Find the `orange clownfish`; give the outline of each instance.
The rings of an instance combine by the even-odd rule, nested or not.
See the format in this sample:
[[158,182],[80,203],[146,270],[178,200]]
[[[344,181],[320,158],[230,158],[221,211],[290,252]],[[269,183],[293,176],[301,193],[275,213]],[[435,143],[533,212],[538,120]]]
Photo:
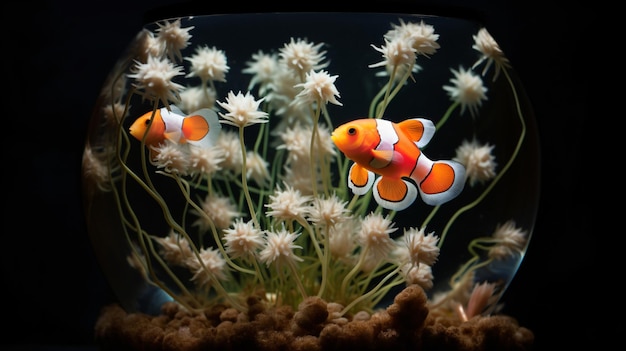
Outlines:
[[[354,162],[349,171],[348,185],[354,194],[363,195],[373,186],[373,195],[378,205],[391,210],[403,210],[414,202],[418,193],[426,204],[434,206],[442,204],[453,199],[462,191],[465,181],[465,169],[463,165],[451,160],[433,161],[426,157],[420,149],[428,143],[434,134],[435,127],[431,120],[419,118],[410,119],[397,123],[382,119],[364,118],[345,123],[334,130],[331,137],[333,142],[345,156]],[[375,181],[374,173],[380,175]],[[415,183],[406,179],[411,178]]]
[[152,111],[146,113],[133,122],[129,129],[130,134],[137,139],[141,141],[145,134],[145,144],[152,146],[156,146],[161,143],[166,139],[179,143],[187,143],[201,147],[209,147],[213,145],[221,129],[221,125],[215,111],[205,108],[196,111],[189,115],[185,115],[180,109],[175,106],[171,106],[171,111],[164,107],[159,109],[155,112],[151,124]]

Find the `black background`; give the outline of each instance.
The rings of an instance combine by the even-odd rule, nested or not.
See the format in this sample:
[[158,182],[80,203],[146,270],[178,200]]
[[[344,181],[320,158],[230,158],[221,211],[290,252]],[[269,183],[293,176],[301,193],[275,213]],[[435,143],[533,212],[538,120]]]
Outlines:
[[[86,2],[41,1],[16,3],[11,9],[3,9],[3,37],[10,39],[2,49],[4,71],[3,146],[3,228],[0,254],[2,274],[2,337],[0,349],[17,350],[97,349],[93,342],[93,327],[101,307],[115,300],[95,260],[85,228],[80,187],[80,165],[85,132],[97,96],[105,78],[122,51],[146,21],[160,19],[171,4],[182,14],[218,13],[215,1],[205,1],[203,5],[164,0],[148,1],[97,0]],[[601,248],[602,233],[597,230],[590,214],[592,207],[589,197],[593,172],[587,149],[600,134],[590,132],[589,118],[593,86],[589,79],[595,70],[591,62],[593,25],[599,17],[593,5],[584,7],[560,6],[549,2],[448,0],[444,1],[391,1],[367,5],[376,12],[412,12],[478,18],[496,39],[520,76],[535,111],[541,144],[542,191],[537,221],[528,252],[517,275],[504,297],[505,311],[536,334],[535,350],[544,350],[549,346],[580,347],[609,343],[612,335],[626,329],[615,291],[599,272],[613,269],[606,258],[611,256],[611,248]],[[303,10],[292,3],[293,8],[256,3],[233,11]],[[324,3],[308,2],[308,11],[326,11],[334,9]],[[610,322],[604,318],[612,313],[621,318]],[[9,26],[9,16],[18,21]]]

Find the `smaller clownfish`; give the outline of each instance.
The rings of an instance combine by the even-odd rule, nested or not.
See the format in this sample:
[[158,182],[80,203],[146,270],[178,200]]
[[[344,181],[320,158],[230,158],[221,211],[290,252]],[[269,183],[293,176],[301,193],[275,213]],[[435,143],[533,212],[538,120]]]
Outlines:
[[151,111],[144,114],[135,120],[130,127],[129,131],[131,135],[140,141],[145,137],[145,144],[151,146],[157,146],[167,139],[177,143],[187,143],[204,148],[212,146],[215,142],[221,129],[221,125],[215,111],[205,108],[196,111],[189,115],[185,115],[180,109],[175,106],[171,106],[171,111],[164,107],[157,110],[152,118],[153,112]]
[[[397,123],[382,119],[365,118],[352,121],[339,126],[333,132],[331,138],[335,145],[343,152],[345,156],[354,162],[349,171],[348,185],[355,195],[363,195],[373,187],[373,194],[377,203],[384,208],[397,211],[405,209],[415,201],[418,193],[426,204],[434,206],[447,202],[458,196],[464,187],[465,179],[465,169],[463,165],[452,160],[433,161],[426,157],[420,149],[428,143],[434,134],[435,126],[429,119],[413,118]],[[375,174],[381,175],[375,181]]]

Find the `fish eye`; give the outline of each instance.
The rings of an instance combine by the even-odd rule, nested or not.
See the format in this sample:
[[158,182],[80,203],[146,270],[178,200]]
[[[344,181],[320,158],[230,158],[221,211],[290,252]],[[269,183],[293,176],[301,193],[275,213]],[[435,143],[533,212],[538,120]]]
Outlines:
[[347,131],[349,135],[356,135],[357,131],[356,128],[352,127],[347,130]]
[[149,118],[145,120],[145,124],[146,126],[150,125],[151,121],[151,119]]

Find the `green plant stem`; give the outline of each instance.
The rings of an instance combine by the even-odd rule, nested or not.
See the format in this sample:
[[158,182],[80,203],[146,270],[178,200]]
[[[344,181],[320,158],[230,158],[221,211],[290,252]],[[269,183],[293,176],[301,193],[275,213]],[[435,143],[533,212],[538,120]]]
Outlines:
[[295,263],[291,260],[287,260],[287,264],[292,276],[296,283],[298,289],[303,299],[307,299],[308,295],[300,279],[300,275],[297,268],[295,267]]
[[324,249],[322,265],[322,275],[320,287],[317,296],[322,297],[325,292],[328,279],[328,271],[330,264],[331,253],[330,252],[330,241],[329,234],[330,236],[329,229],[330,223],[326,223],[324,226]]
[[437,212],[441,207],[441,205],[436,205],[431,211],[428,216],[424,221],[421,227],[423,230],[434,217]]
[[469,273],[477,270],[482,267],[489,265],[493,260],[493,258],[490,258],[478,264],[473,263],[480,259],[480,254],[474,249],[488,250],[492,247],[484,244],[496,244],[502,241],[492,237],[481,237],[472,240],[468,245],[468,251],[472,254],[472,258],[461,267],[450,279],[450,283],[456,282],[462,276]]
[[347,290],[348,283],[352,278],[360,269],[362,265],[369,250],[369,246],[366,246],[361,252],[359,258],[356,265],[352,268],[344,278],[341,285],[341,291],[346,294],[348,294],[348,288]]
[[[317,195],[317,168],[315,164],[315,146],[317,139],[318,129],[318,125],[320,114],[320,107],[313,112],[313,125],[312,134],[310,142],[309,158],[311,176],[312,190],[313,195]],[[321,99],[317,99],[318,107],[321,103]]]
[[[161,196],[150,188],[150,186],[142,181],[125,163],[126,157],[122,157],[121,148],[122,139],[118,139],[116,154],[123,174],[122,179],[122,196],[124,205],[132,219],[134,226],[142,252],[146,254],[151,253],[152,255],[163,268],[181,290],[191,301],[195,300],[184,285],[160,258],[152,245],[151,240],[145,241],[144,237],[150,239],[148,234],[141,229],[141,225],[132,208],[126,195],[126,175],[128,175],[136,181],[160,206],[167,221],[176,225],[171,217]],[[180,298],[157,277],[155,272],[149,254],[144,261],[148,273],[151,278],[151,282],[160,288],[178,301],[182,305],[191,310],[192,308],[185,300]],[[121,211],[122,206],[119,200],[119,196],[115,196],[118,203],[120,218],[126,218]],[[128,231],[124,230],[129,246],[134,250],[132,242],[128,235]],[[118,135],[124,135],[121,129],[122,125],[120,122]],[[139,253],[135,251],[136,257],[142,257]],[[142,139],[142,150],[146,142]],[[143,159],[145,162],[145,152],[142,152]]]
[[396,275],[396,276],[392,282],[385,285],[383,289],[380,289],[380,290],[375,298],[371,300],[371,306],[377,306],[380,302],[387,294],[393,287],[400,285],[406,282],[404,278],[400,278],[400,277]]
[[403,76],[398,82],[388,96],[386,96],[386,100],[385,107],[381,109],[380,114],[379,112],[380,117],[382,117],[384,113],[384,111],[389,104],[395,97],[403,87],[410,76],[412,67],[412,64],[410,68],[409,66],[406,73]]
[[387,85],[387,89],[385,89],[385,94],[383,98],[383,101],[377,107],[375,113],[376,111],[376,118],[380,118],[383,116],[389,101],[388,102],[390,91],[391,93],[391,88],[393,84],[397,70],[397,66],[394,66],[390,75],[388,84]]
[[368,116],[371,118],[375,118],[376,117],[376,113],[378,102],[388,89],[388,88],[391,84],[391,81],[388,81],[379,91],[374,97],[371,102],[370,104]]
[[362,301],[367,299],[378,292],[381,288],[385,285],[386,281],[390,279],[398,273],[400,269],[400,266],[398,266],[386,276],[371,290],[355,299],[342,310],[338,315],[342,316],[349,311],[356,305]]
[[517,92],[507,70],[503,69],[504,74],[508,81],[514,98],[516,109],[521,125],[521,131],[515,148],[511,156],[500,172],[496,176],[493,180],[480,195],[477,199],[463,207],[453,214],[453,215],[447,223],[442,233],[441,239],[437,245],[441,248],[449,229],[455,220],[463,213],[474,207],[486,197],[499,181],[508,171],[508,170],[516,159],[525,138],[526,131],[526,127]]
[[[198,214],[203,216],[209,223],[213,234],[214,240],[223,257],[230,267],[242,273],[246,274],[250,274],[254,275],[256,273],[254,271],[244,268],[236,264],[230,257],[226,252],[220,239],[216,228],[212,219],[205,213],[203,209],[198,206],[195,202],[191,200],[189,192],[184,191],[184,188],[180,182],[179,178],[176,178],[180,189],[187,202],[196,210]],[[180,228],[180,232],[183,233],[187,238],[187,235],[183,228]],[[187,239],[193,244],[192,240],[188,237]]]
[[244,127],[240,125],[239,130],[239,139],[241,147],[242,155],[242,164],[241,179],[242,189],[245,196],[252,220],[254,221],[256,228],[260,228],[260,224],[256,215],[255,208],[251,198],[247,183],[247,171],[246,173],[247,165],[247,160],[246,149],[244,139]]
[[451,115],[452,112],[456,109],[459,104],[459,102],[455,100],[448,108],[444,114],[444,115],[437,123],[434,131],[438,131],[447,121]]
[[[315,234],[314,230],[307,221],[302,217],[297,215],[296,220],[304,229],[309,235],[311,239],[311,243],[312,243],[317,254],[319,262],[325,262],[324,254],[323,253],[315,236]],[[293,229],[290,230],[293,231]]]

